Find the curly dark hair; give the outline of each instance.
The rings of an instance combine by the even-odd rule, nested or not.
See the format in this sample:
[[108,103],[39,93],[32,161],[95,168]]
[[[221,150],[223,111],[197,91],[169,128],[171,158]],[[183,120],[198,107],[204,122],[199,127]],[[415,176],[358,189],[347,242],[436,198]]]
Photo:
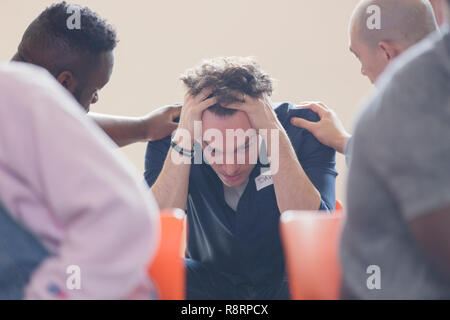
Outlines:
[[[42,12],[37,19],[36,22],[40,27],[48,32],[48,36],[54,39],[65,40],[69,46],[75,49],[85,49],[95,53],[99,53],[113,50],[117,44],[116,33],[115,29],[97,14],[88,8],[72,4],[62,1],[62,2],[54,4]],[[67,26],[67,19],[71,15],[67,13],[70,6],[75,6],[80,9],[81,21],[81,29],[74,29],[70,30]]]
[[273,91],[273,80],[268,74],[261,70],[259,66],[252,57],[222,57],[205,60],[198,66],[188,70],[180,77],[192,95],[196,95],[206,88],[213,88],[212,96],[217,97],[217,104],[207,109],[218,115],[225,116],[234,114],[236,110],[224,108],[228,105],[237,102],[243,102],[238,93],[243,93],[255,98],[263,94],[270,96]]
[[[104,52],[112,51],[116,46],[118,42],[115,29],[91,9],[62,1],[52,5],[44,10],[30,25],[24,33],[21,44],[19,47],[19,55],[21,52],[21,48],[26,51],[33,63],[38,64],[48,69],[52,74],[56,75],[64,70],[70,70],[74,72],[87,66],[92,67],[95,63],[95,57]],[[68,10],[73,7],[77,8],[80,13],[80,18],[81,22],[80,29],[68,29],[67,22],[71,14]]]

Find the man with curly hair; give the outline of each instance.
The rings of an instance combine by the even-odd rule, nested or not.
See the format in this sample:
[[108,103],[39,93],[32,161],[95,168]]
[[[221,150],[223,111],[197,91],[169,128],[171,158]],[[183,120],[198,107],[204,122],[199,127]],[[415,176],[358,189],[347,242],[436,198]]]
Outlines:
[[279,231],[280,213],[290,210],[334,210],[335,196],[335,151],[323,145],[308,132],[290,124],[290,119],[294,116],[317,122],[318,116],[313,111],[297,109],[290,103],[272,104],[270,98],[273,90],[272,79],[250,58],[228,57],[209,60],[183,74],[182,79],[187,88],[178,128],[172,137],[150,143],[147,150],[145,178],[161,208],[179,208],[186,210],[188,222],[187,267],[187,299],[288,299],[289,295]]

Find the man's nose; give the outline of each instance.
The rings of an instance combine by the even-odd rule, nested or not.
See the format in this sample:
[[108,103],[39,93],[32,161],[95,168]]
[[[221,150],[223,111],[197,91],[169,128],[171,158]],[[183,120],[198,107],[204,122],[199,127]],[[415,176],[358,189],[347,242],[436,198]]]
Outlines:
[[91,103],[92,104],[94,104],[98,102],[99,96],[98,98],[98,93],[95,93],[92,98]]
[[239,165],[235,164],[223,164],[222,168],[226,175],[231,176],[233,176],[237,174],[239,170]]
[[361,73],[363,76],[367,76],[365,69],[362,67],[361,68]]

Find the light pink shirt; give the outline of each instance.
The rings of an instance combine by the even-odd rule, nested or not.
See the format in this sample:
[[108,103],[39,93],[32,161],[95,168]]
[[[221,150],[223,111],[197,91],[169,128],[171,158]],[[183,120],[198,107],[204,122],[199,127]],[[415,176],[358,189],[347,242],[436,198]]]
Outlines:
[[[88,119],[76,101],[43,69],[20,63],[0,64],[0,200],[16,220],[33,233],[54,256],[45,260],[35,272],[26,290],[26,297],[33,299],[51,299],[65,296],[70,299],[107,299],[144,298],[150,296],[150,282],[146,274],[146,268],[153,257],[159,237],[158,207],[153,197],[138,175],[117,151],[115,146],[97,125]],[[67,289],[66,282],[69,276],[66,269],[72,265],[79,266],[81,273],[81,289]],[[50,286],[62,290],[57,297]]]

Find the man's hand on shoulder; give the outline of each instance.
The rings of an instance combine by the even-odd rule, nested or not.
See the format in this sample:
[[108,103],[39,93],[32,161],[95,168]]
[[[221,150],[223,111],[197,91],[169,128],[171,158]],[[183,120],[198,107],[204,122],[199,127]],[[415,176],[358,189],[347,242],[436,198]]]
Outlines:
[[179,104],[173,104],[175,105],[170,105],[159,108],[151,112],[142,118],[142,120],[146,133],[147,140],[154,141],[162,139],[168,136],[178,127],[178,123],[173,120],[180,116],[182,106]]
[[293,117],[290,122],[295,126],[306,129],[310,132],[323,144],[332,148],[341,153],[344,153],[346,145],[351,136],[345,129],[341,121],[334,111],[321,102],[313,103],[308,102],[297,106],[297,108],[302,108],[309,109],[318,114],[320,120],[317,122],[313,122],[300,118]]

